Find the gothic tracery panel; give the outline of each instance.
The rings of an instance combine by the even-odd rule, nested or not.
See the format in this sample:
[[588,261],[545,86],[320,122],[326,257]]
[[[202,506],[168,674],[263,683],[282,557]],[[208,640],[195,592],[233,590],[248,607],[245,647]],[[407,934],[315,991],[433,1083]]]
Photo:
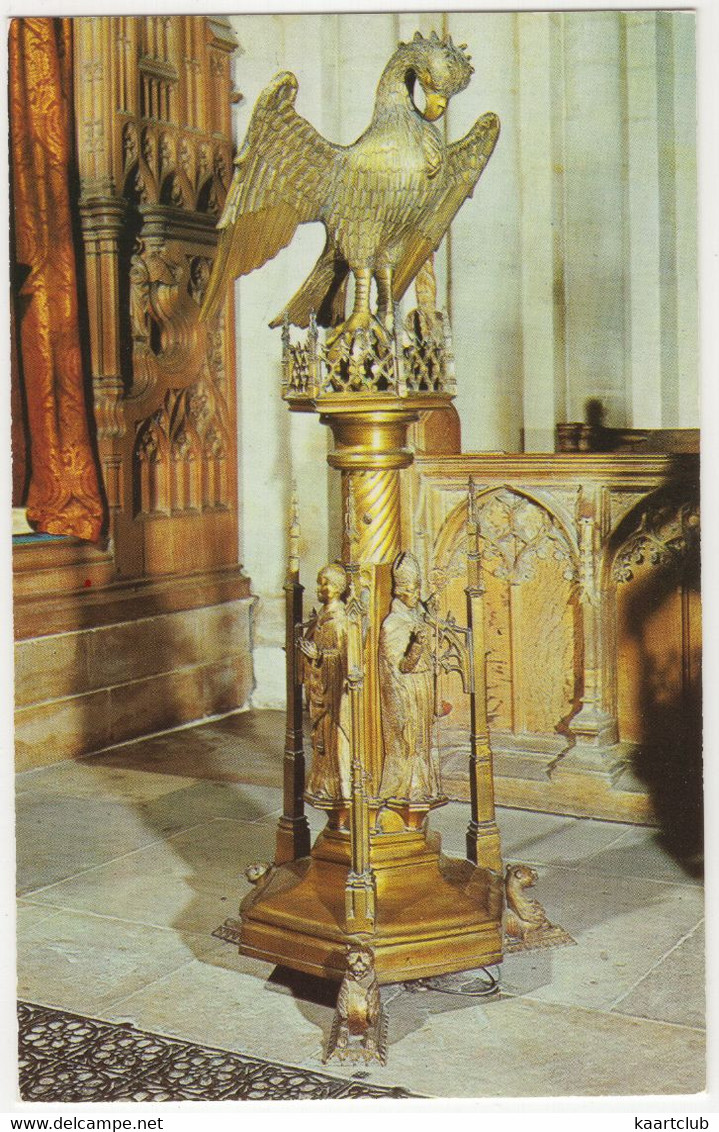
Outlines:
[[[556,737],[557,728],[573,713],[577,700],[576,557],[566,533],[547,509],[523,494],[504,487],[481,494],[477,512],[483,568],[488,715],[495,741],[503,735]],[[445,539],[441,530],[437,539],[432,582],[441,592],[441,605],[461,621],[464,617],[466,576],[466,531],[456,512],[449,516],[444,529],[453,533]],[[445,697],[452,702],[451,733],[467,725],[467,706],[455,680]],[[460,508],[460,516],[466,520],[466,507]]]
[[[87,269],[92,365],[99,444],[120,572],[179,570],[175,547],[204,533],[192,550],[196,566],[219,566],[236,561],[237,500],[235,446],[234,331],[230,304],[207,326],[199,322],[200,309],[215,251],[217,221],[229,184],[233,160],[230,110],[234,95],[230,62],[236,44],[227,20],[219,16],[82,17],[77,20],[77,107],[83,229]],[[87,144],[90,136],[103,144]]]

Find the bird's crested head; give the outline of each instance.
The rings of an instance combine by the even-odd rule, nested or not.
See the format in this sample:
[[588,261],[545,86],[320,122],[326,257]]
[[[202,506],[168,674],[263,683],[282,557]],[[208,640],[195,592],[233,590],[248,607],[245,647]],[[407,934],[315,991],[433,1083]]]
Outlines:
[[419,82],[427,101],[425,109],[419,111],[430,120],[438,119],[444,111],[450,98],[467,86],[474,71],[471,65],[471,58],[466,52],[466,44],[456,46],[448,34],[441,38],[433,31],[427,39],[418,31],[409,43],[400,42],[395,57],[406,70],[406,80],[411,92],[415,80]]

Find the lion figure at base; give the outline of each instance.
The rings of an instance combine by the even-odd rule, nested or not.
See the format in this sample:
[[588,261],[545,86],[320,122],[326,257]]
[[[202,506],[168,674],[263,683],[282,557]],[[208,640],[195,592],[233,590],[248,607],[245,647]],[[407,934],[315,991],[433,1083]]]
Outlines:
[[505,878],[506,911],[505,928],[508,935],[522,940],[534,932],[551,927],[548,917],[539,901],[527,894],[526,890],[534,886],[538,878],[537,872],[528,865],[521,864],[507,866]]
[[350,945],[347,952],[346,969],[340,988],[326,1061],[334,1055],[343,1061],[347,1058],[369,1060],[376,1058],[384,1064],[386,1055],[385,1020],[381,1004],[379,983],[374,967],[374,951],[367,945],[360,943]]

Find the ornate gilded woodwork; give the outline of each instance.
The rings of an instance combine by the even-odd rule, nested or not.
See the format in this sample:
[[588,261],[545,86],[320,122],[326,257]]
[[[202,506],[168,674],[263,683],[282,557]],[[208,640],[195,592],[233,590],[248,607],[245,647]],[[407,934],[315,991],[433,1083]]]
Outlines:
[[76,100],[82,219],[89,312],[90,348],[99,446],[119,573],[132,575],[207,569],[236,562],[237,511],[233,318],[229,303],[206,325],[199,317],[216,249],[215,226],[229,186],[233,154],[230,113],[233,96],[229,62],[236,43],[225,19],[200,16],[80,17],[75,22]]
[[[696,735],[700,624],[697,560],[698,545],[697,460],[689,455],[580,454],[499,456],[469,454],[436,460],[418,455],[403,481],[403,508],[412,514],[405,527],[436,592],[440,610],[460,617],[464,608],[468,566],[465,536],[468,481],[474,480],[483,592],[488,716],[500,802],[603,816],[645,820],[656,812],[657,796],[650,769],[658,689],[663,683],[674,708],[669,723],[679,736],[683,717],[687,744]],[[464,725],[470,712],[458,677],[447,676],[442,694],[452,705],[441,752],[443,780],[452,796],[466,796]]]

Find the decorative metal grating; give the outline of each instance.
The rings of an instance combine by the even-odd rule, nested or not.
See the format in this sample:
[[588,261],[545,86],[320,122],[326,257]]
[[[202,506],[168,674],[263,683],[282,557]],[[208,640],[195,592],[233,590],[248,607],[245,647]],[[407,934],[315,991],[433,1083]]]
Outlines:
[[311,318],[308,331],[303,338],[293,338],[288,322],[284,324],[282,339],[282,394],[285,399],[294,401],[335,395],[386,394],[393,397],[424,393],[455,394],[456,382],[449,321],[445,313],[437,313],[432,323],[417,311],[413,311],[393,336],[370,329],[343,335],[329,348],[321,342],[315,319]]
[[137,1030],[129,1024],[115,1024],[21,1001],[18,1005],[19,1033],[19,1087],[23,1101],[54,1103],[133,1101],[139,1102],[241,1100],[342,1099],[377,1097],[401,1098],[414,1095],[401,1088],[382,1086],[276,1063]]

